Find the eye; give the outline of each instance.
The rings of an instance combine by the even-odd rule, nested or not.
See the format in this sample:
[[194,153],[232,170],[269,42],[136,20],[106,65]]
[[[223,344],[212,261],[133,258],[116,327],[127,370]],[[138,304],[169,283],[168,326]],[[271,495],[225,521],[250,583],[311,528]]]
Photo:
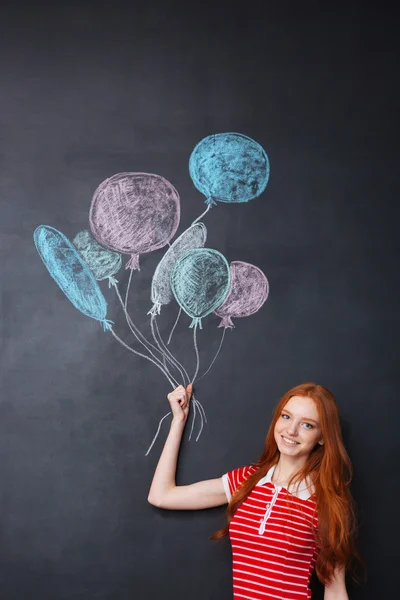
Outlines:
[[282,413],[281,416],[283,419],[287,419],[285,418],[289,419],[290,418],[289,415],[288,415],[284,413]]
[[313,429],[313,425],[312,425],[309,423],[303,423],[304,426],[305,424],[305,428],[309,429]]

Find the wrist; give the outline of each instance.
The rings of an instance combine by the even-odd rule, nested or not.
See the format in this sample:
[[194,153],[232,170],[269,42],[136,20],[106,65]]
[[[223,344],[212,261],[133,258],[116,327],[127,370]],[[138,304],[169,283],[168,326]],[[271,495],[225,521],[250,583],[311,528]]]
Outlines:
[[171,428],[182,429],[185,427],[186,422],[186,418],[179,416],[177,417],[173,417],[172,421],[171,422]]

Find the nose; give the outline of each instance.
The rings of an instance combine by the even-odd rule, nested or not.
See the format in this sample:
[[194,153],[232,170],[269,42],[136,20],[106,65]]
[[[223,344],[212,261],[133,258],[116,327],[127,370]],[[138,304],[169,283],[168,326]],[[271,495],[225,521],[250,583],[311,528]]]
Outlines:
[[293,420],[292,420],[289,425],[287,429],[288,434],[294,437],[295,436],[297,435],[298,431],[298,427],[297,423]]

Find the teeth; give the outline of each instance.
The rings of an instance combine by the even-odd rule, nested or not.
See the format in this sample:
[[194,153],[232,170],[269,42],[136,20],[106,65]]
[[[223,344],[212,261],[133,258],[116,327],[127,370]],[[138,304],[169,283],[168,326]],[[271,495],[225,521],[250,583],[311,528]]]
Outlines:
[[297,442],[295,441],[290,440],[284,436],[282,436],[284,440],[288,443],[293,444],[297,444]]

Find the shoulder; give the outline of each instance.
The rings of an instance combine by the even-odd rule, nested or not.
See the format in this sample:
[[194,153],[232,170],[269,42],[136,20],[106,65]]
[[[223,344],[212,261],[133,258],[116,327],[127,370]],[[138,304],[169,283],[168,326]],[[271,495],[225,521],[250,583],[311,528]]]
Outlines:
[[254,473],[258,470],[258,467],[254,465],[247,465],[233,470],[226,473],[222,476],[222,479],[225,491],[228,501],[230,501],[231,497],[236,490]]

